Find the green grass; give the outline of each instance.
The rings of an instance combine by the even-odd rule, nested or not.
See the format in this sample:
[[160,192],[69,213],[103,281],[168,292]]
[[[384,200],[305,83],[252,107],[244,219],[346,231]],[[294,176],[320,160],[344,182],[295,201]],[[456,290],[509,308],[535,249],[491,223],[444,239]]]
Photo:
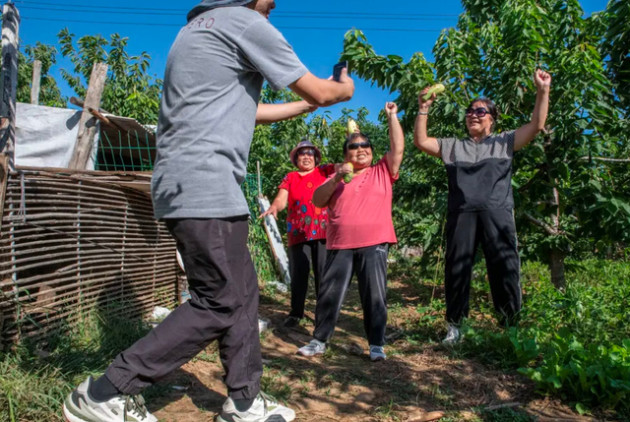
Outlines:
[[[443,287],[435,282],[433,269],[419,268],[412,260],[400,260],[390,267],[390,279],[399,279],[405,287],[391,292],[391,317],[398,321],[397,328],[403,332],[400,341],[388,346],[388,355],[404,357],[428,347],[454,359],[474,359],[513,374],[517,369],[535,382],[540,393],[557,398],[581,412],[604,413],[618,419],[629,419],[630,379],[630,325],[627,318],[630,307],[630,263],[594,260],[568,263],[566,292],[558,292],[551,285],[546,267],[538,263],[526,263],[523,267],[524,308],[518,328],[506,330],[496,324],[482,262],[477,266],[471,292],[471,316],[464,327],[465,341],[452,349],[437,346],[445,331]],[[65,395],[88,375],[99,375],[117,354],[146,333],[148,329],[142,321],[116,318],[115,307],[88,314],[70,335],[50,337],[45,343],[33,344],[26,342],[0,356],[0,422],[31,421],[61,421],[60,408]],[[262,382],[263,388],[283,402],[308,395],[310,389],[316,389],[323,395],[332,394],[337,385],[370,385],[371,378],[343,371],[300,369],[292,366],[292,357],[275,359],[265,367]],[[446,411],[445,420],[458,420],[458,405],[448,384],[430,383],[419,385],[395,385],[389,392],[390,396],[377,403],[370,414],[376,419],[394,421],[403,417],[397,406],[413,401],[418,393]],[[519,409],[485,410],[481,408],[471,410],[478,421],[531,421],[531,416]],[[347,356],[333,343],[322,358],[330,364],[342,366]],[[216,349],[211,347],[196,357],[201,361],[218,363]],[[146,395],[161,395],[161,389],[153,386]],[[296,380],[290,388],[287,379]]]
[[148,327],[140,321],[134,321],[115,317],[117,307],[125,308],[125,304],[118,304],[86,315],[80,324],[74,327],[73,335],[52,335],[46,341],[35,344],[24,342],[11,351],[0,354],[0,388],[5,394],[0,395],[0,422],[29,421],[62,421],[61,406],[66,395],[89,375],[99,375],[111,361],[116,354],[134,342],[148,331]]
[[[563,293],[552,287],[546,266],[539,263],[524,263],[522,281],[524,292],[524,304],[518,327],[506,330],[496,325],[496,319],[491,317],[493,310],[483,261],[476,265],[471,290],[471,313],[462,330],[465,335],[463,343],[449,350],[455,358],[472,358],[503,370],[518,370],[535,382],[540,393],[557,397],[571,405],[581,413],[597,410],[613,410],[622,418],[630,418],[630,323],[628,317],[630,306],[630,263],[597,260],[587,260],[577,262],[567,261],[567,287]],[[403,266],[402,277],[417,278],[413,282],[420,292],[424,289],[425,297],[417,307],[419,320],[414,332],[410,333],[410,339],[432,338],[436,342],[443,332],[444,303],[442,299],[435,300],[432,280],[424,282],[418,271],[414,272]]]

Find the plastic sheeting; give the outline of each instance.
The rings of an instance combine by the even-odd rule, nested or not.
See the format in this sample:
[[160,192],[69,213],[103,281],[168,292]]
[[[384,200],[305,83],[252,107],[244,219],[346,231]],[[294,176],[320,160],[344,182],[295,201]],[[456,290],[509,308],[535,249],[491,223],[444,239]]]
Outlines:
[[[82,111],[69,109],[49,107],[22,103],[17,103],[16,122],[16,133],[15,162],[16,166],[67,168],[70,161],[77,138],[79,123]],[[85,169],[94,170],[94,158],[98,142],[98,130],[94,140],[93,152]]]
[[[282,241],[282,237],[278,228],[274,216],[269,215],[264,218],[264,225],[272,250],[274,256],[282,277],[282,282],[287,286],[291,286],[291,281],[289,267],[288,256],[284,248]],[[265,197],[259,197],[257,198],[261,213],[262,213],[269,209],[270,205],[269,200]]]

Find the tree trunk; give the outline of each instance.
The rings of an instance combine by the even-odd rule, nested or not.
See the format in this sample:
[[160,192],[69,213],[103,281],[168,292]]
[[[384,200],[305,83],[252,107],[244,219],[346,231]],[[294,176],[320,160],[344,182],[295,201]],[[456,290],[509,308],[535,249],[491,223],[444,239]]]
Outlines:
[[550,264],[551,280],[555,287],[559,290],[563,291],[566,285],[565,276],[565,270],[564,261],[567,253],[557,249],[552,249],[550,256]]

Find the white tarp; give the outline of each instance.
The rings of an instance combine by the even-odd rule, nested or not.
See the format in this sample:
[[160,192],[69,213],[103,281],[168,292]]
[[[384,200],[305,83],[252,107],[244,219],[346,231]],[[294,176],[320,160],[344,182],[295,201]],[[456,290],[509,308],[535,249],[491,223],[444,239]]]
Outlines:
[[[79,123],[81,116],[81,110],[76,110],[42,106],[23,103],[17,103],[16,118],[16,132],[15,165],[22,166],[67,168],[71,158],[77,137]],[[93,152],[90,156],[86,169],[93,170],[99,130],[97,131],[94,141]]]

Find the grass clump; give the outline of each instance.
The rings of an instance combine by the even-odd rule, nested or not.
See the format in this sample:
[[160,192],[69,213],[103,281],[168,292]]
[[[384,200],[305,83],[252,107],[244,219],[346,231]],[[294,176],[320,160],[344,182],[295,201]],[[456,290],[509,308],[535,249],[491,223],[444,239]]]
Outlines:
[[[558,291],[550,282],[548,268],[540,263],[525,263],[522,269],[523,307],[517,327],[505,329],[497,325],[483,261],[476,265],[471,290],[471,312],[463,327],[464,341],[452,351],[456,356],[476,359],[504,370],[516,369],[534,381],[540,393],[557,397],[571,404],[581,413],[588,413],[590,409],[613,410],[621,418],[630,418],[630,323],[627,316],[630,305],[630,263],[622,261],[591,260],[567,262],[567,285],[565,291]],[[433,336],[432,340],[438,341],[444,330],[444,304],[440,288],[431,280],[425,284],[414,282],[427,293],[427,286],[431,286],[431,296],[425,298],[427,305],[418,305],[418,331]],[[405,277],[413,277],[406,268]]]
[[51,335],[45,341],[36,343],[25,341],[11,350],[0,354],[0,387],[4,394],[0,395],[0,422],[31,421],[62,421],[61,408],[66,395],[89,375],[100,375],[118,352],[122,351],[147,332],[148,328],[141,320],[116,317],[118,310],[126,308],[126,304],[116,304],[84,315],[78,324],[73,325],[73,333],[69,336],[66,331]]

